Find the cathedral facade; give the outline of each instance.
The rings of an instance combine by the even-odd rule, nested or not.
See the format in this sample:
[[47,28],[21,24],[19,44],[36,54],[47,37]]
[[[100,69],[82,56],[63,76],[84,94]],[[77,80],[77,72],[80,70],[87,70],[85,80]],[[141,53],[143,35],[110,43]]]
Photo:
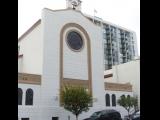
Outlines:
[[[53,10],[46,8],[42,9],[42,17],[27,31],[19,38],[18,43],[19,48],[18,65],[18,120],[75,120],[75,116],[71,113],[65,110],[61,105],[60,92],[64,84],[68,84],[76,86],[80,85],[84,87],[89,91],[93,98],[93,103],[89,111],[80,115],[78,119],[83,119],[89,117],[94,112],[100,110],[112,108],[117,110],[121,113],[122,117],[127,114],[126,110],[117,104],[117,99],[122,95],[126,95],[134,96],[133,84],[130,84],[130,81],[120,82],[109,80],[112,79],[115,74],[106,72],[103,72],[113,69],[115,65],[120,65],[132,61],[137,54],[136,51],[136,43],[132,44],[132,41],[136,41],[135,33],[124,28],[110,24],[106,22],[82,13],[81,11],[81,1],[77,0],[68,0],[67,9]],[[119,44],[123,41],[121,37],[123,32],[124,42],[128,43],[128,51],[120,50],[124,48],[122,45],[121,49]],[[113,44],[118,46],[110,48]],[[110,32],[106,32],[109,28]],[[118,54],[122,53],[122,57]],[[116,35],[117,39],[113,36]]]

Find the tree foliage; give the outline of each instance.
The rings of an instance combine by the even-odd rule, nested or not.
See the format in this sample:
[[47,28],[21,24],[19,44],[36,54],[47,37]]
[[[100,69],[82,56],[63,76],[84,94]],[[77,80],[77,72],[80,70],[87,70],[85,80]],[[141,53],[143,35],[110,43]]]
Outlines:
[[138,107],[138,97],[136,96],[132,98],[132,102],[134,109],[135,113],[136,112],[139,110]]
[[133,107],[136,113],[138,106],[138,101],[137,97],[133,97],[127,96],[126,98],[123,94],[118,101],[118,104],[126,109],[128,113],[128,117],[129,115],[130,111]]
[[92,98],[90,94],[86,91],[86,89],[80,86],[72,87],[74,86],[65,86],[63,90],[62,91],[61,95],[62,99],[62,104],[66,110],[70,111],[71,112],[75,115],[76,115],[76,119],[78,119],[78,115],[82,113],[83,111],[87,112],[89,110],[89,106],[92,102]]

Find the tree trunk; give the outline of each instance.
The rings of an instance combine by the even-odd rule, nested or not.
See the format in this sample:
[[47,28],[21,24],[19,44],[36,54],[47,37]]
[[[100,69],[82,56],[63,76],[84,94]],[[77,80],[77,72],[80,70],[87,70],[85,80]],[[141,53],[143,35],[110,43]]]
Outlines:
[[127,110],[128,112],[128,116],[129,120],[131,120],[129,112],[129,110]]
[[78,120],[78,115],[76,115],[76,120]]

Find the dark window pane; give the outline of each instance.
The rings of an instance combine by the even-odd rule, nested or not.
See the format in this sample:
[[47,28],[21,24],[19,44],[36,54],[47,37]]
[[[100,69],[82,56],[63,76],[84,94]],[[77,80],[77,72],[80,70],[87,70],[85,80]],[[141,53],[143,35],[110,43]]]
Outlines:
[[122,96],[123,97],[125,97],[124,93]]
[[114,93],[112,96],[112,106],[116,106],[116,97]]
[[69,33],[67,37],[67,42],[70,47],[75,50],[77,50],[81,49],[83,45],[83,41],[80,35],[76,32],[73,31]]
[[20,120],[29,120],[29,118],[23,118]]
[[110,95],[108,94],[106,94],[105,98],[106,96],[106,106],[110,106]]
[[21,88],[18,88],[18,105],[22,105],[22,100],[23,92]]
[[130,98],[130,95],[127,95],[127,98]]
[[26,94],[26,99],[25,104],[28,105],[33,105],[33,90],[31,89],[27,89]]
[[52,117],[52,120],[58,120],[58,117]]

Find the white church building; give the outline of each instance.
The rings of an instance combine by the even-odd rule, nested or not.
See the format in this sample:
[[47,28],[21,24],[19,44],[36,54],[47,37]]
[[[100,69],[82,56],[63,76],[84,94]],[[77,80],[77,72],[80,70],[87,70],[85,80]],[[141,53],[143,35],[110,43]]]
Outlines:
[[[18,39],[18,46],[19,50],[18,59],[18,120],[75,120],[75,116],[71,112],[64,110],[63,105],[61,107],[60,92],[64,84],[77,85],[82,85],[90,92],[93,98],[93,103],[88,112],[84,112],[79,116],[79,120],[89,117],[95,111],[106,109],[114,109],[120,112],[122,117],[127,114],[127,111],[122,107],[117,104],[117,100],[122,95],[129,95],[131,96],[136,95],[140,96],[139,85],[140,78],[139,65],[139,58],[135,59],[137,56],[136,37],[135,32],[108,22],[98,18],[81,13],[81,1],[77,0],[67,0],[67,9],[53,10],[46,8],[42,9],[42,17],[28,30]],[[117,60],[112,56],[116,56],[113,49],[111,49],[112,62],[111,67],[105,59],[105,45],[104,38],[104,26],[107,26],[115,28],[117,37],[118,35],[118,30],[125,33],[131,37],[126,36],[126,42],[128,39],[128,52],[125,48],[126,55],[126,59],[120,59],[121,56],[117,56]],[[115,48],[121,50],[120,45],[117,46],[120,48],[114,47]],[[110,39],[114,45],[114,40]],[[111,32],[110,37],[114,36]],[[118,37],[116,39],[118,42]]]

